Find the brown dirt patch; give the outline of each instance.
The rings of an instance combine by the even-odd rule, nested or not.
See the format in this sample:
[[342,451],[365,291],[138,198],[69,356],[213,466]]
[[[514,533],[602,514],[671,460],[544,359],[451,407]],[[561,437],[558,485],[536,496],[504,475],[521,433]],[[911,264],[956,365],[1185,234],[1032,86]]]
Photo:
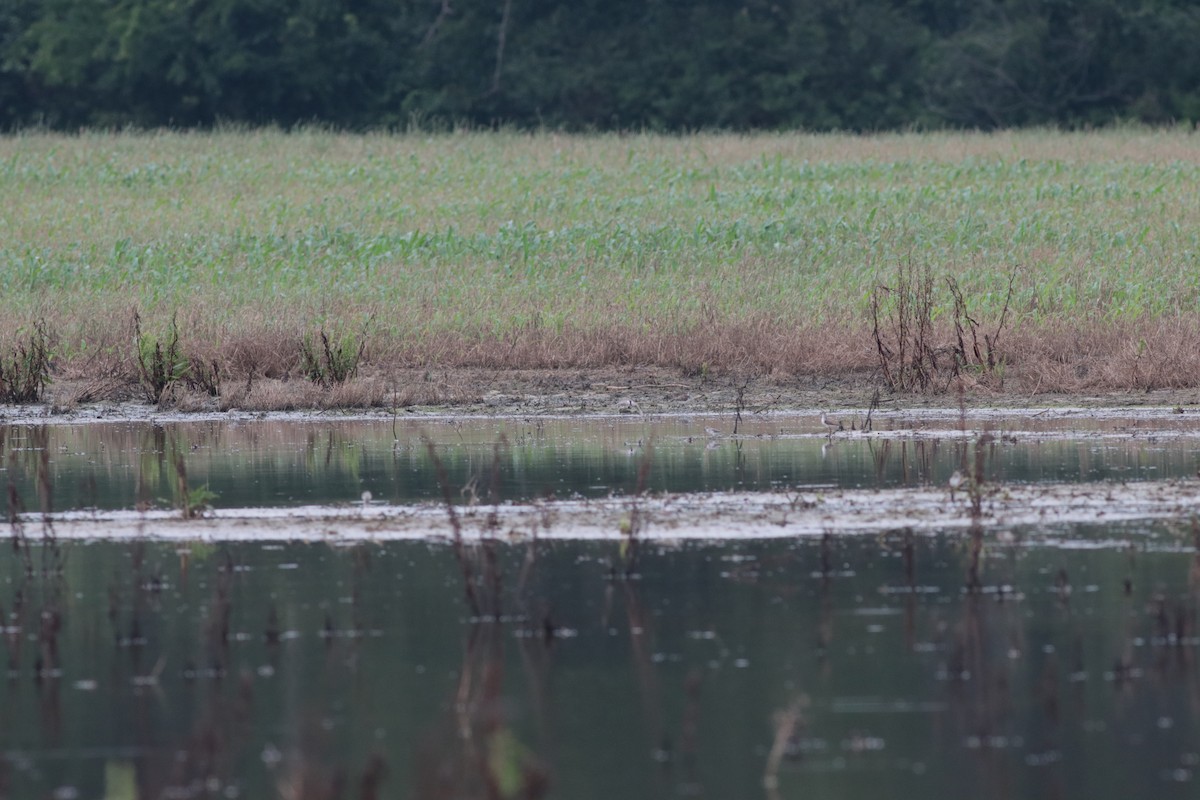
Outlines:
[[[181,389],[170,396],[161,410],[184,412],[269,411],[322,411],[334,409],[364,409],[412,411],[442,411],[465,415],[586,414],[736,413],[740,394],[743,413],[779,412],[797,409],[867,408],[881,384],[875,371],[867,369],[831,377],[726,373],[691,376],[664,367],[617,367],[513,370],[461,367],[441,369],[397,369],[386,372],[370,371],[342,386],[324,389],[301,379],[258,378],[227,383],[220,399]],[[966,407],[1091,407],[1152,406],[1191,407],[1200,404],[1200,388],[1109,391],[1036,392],[1001,389],[977,383],[965,387],[961,397]],[[127,417],[140,396],[132,383],[111,378],[77,379],[55,381],[46,406],[0,409],[0,418],[69,415],[83,408],[109,409],[100,416]],[[895,394],[878,391],[881,409],[957,407],[959,393]]]
[[[1049,322],[1005,330],[999,346],[1000,366],[991,371],[970,367],[955,371],[953,330],[945,321],[933,326],[922,348],[936,355],[937,367],[925,393],[887,393],[871,331],[860,324],[797,325],[766,319],[713,323],[696,329],[635,331],[531,328],[496,336],[441,333],[422,338],[378,336],[367,339],[365,359],[356,378],[342,386],[318,388],[300,376],[298,350],[302,331],[266,326],[224,332],[194,324],[181,342],[185,352],[221,369],[221,395],[215,398],[177,388],[163,405],[179,411],[248,410],[255,411],[433,407],[483,413],[723,411],[736,409],[740,388],[744,409],[866,406],[877,388],[883,402],[905,406],[957,406],[960,388],[967,404],[1078,404],[1083,396],[1107,405],[1158,403],[1192,404],[1200,397],[1200,315],[1153,320],[1107,321],[1093,325]],[[55,364],[48,400],[50,407],[67,411],[89,403],[137,400],[140,395],[131,350],[118,334],[120,320],[96,334],[101,345]]]

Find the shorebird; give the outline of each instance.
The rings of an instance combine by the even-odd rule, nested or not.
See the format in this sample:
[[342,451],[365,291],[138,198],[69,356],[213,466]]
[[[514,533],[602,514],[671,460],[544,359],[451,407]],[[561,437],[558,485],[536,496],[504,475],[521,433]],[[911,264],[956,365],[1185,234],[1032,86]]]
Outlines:
[[708,437],[719,437],[722,435],[721,431],[715,428],[711,427],[706,427],[705,432]]
[[956,469],[951,475],[948,481],[950,489],[951,500],[953,503],[955,490],[961,486],[964,480],[964,475],[960,470]]
[[822,411],[820,418],[820,422],[829,430],[830,435],[836,431],[844,431],[844,427],[840,421],[832,420],[828,419],[826,412]]

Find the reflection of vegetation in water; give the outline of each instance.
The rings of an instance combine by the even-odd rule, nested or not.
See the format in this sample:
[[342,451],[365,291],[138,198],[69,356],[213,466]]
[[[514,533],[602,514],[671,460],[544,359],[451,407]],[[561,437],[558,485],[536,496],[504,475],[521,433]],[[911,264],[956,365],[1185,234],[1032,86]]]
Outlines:
[[136,775],[136,767],[133,762],[122,760],[107,760],[105,764],[104,800],[138,800],[139,796]]
[[[976,592],[962,592],[970,552],[961,538],[906,535],[666,548],[643,542],[636,579],[614,580],[614,544],[496,543],[469,548],[478,613],[470,612],[451,548],[414,542],[334,548],[323,545],[195,545],[185,560],[176,544],[70,544],[62,573],[25,575],[10,555],[0,555],[5,626],[0,646],[13,679],[6,690],[5,714],[26,722],[0,729],[0,753],[22,753],[8,768],[12,796],[42,796],[69,784],[83,796],[161,796],[195,785],[235,787],[241,796],[273,796],[283,786],[342,789],[351,798],[370,785],[382,796],[419,786],[438,796],[534,796],[546,786],[563,798],[660,797],[702,788],[706,796],[750,796],[769,775],[779,796],[954,796],[962,786],[1034,787],[1087,772],[1090,798],[1124,798],[1188,765],[1199,728],[1195,565],[1189,531],[1079,528],[1072,535],[1089,542],[1136,537],[1147,547],[1062,550],[991,543]],[[1161,796],[1187,797],[1196,778],[1170,779]],[[98,765],[95,750],[116,754]]]
[[[647,444],[653,437],[655,454],[644,482],[646,492],[750,490],[779,491],[800,487],[944,485],[961,460],[966,441],[954,439],[862,439],[851,436],[779,438],[780,422],[747,419],[742,424],[751,434],[741,438],[703,435],[704,424],[671,419],[654,422],[596,420],[432,422],[400,425],[394,438],[390,420],[316,423],[275,422],[128,424],[5,428],[16,469],[9,473],[23,495],[35,498],[39,448],[31,441],[35,431],[45,431],[56,510],[181,504],[175,454],[182,454],[189,487],[207,486],[223,507],[287,506],[314,503],[357,503],[365,489],[384,502],[437,501],[441,495],[428,451],[418,443],[422,434],[432,438],[458,502],[471,503],[490,482],[493,444],[502,436],[509,442],[501,458],[499,490],[504,499],[634,494]],[[1127,480],[1193,475],[1197,446],[1192,440],[1034,440],[997,432],[984,449],[987,474],[1000,482],[1025,481]]]
[[[422,747],[417,783],[417,797],[537,798],[545,795],[551,778],[541,757],[523,738],[523,732],[513,724],[514,715],[507,700],[506,654],[515,633],[521,668],[532,700],[530,706],[544,740],[547,732],[546,710],[547,672],[538,666],[551,657],[556,634],[552,620],[544,613],[538,621],[534,590],[538,561],[536,544],[528,544],[516,575],[506,575],[497,553],[498,543],[489,541],[467,548],[457,541],[454,548],[464,586],[463,594],[470,612],[456,685],[447,705],[451,710]],[[515,605],[519,614],[505,614],[510,605]],[[504,578],[515,579],[516,586],[509,589]]]

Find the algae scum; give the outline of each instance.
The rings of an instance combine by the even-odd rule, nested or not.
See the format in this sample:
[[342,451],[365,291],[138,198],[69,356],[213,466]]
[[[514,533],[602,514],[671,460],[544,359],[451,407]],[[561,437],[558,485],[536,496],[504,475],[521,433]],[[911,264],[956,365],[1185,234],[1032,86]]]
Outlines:
[[[1197,627],[1200,430],[1194,417],[1167,413],[1077,414],[877,415],[873,432],[825,432],[813,416],[747,416],[733,437],[731,418],[257,420],[253,419],[1,427],[8,501],[20,505],[0,567],[0,796],[65,798],[306,797],[897,797],[930,796],[1194,797],[1200,776],[1200,632]],[[964,484],[950,498],[949,477],[982,463],[978,516]]]

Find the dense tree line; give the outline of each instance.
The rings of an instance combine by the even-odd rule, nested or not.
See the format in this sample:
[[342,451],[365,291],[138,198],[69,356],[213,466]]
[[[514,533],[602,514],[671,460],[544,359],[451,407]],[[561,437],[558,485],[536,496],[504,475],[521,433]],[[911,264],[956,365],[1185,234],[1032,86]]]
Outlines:
[[288,125],[313,121],[349,128],[407,125],[417,121],[597,129],[781,128],[876,130],[915,126],[1091,125],[1120,119],[1191,123],[1200,120],[1200,9],[1195,0],[735,0],[442,0],[0,0],[0,126],[194,126],[223,121]]

